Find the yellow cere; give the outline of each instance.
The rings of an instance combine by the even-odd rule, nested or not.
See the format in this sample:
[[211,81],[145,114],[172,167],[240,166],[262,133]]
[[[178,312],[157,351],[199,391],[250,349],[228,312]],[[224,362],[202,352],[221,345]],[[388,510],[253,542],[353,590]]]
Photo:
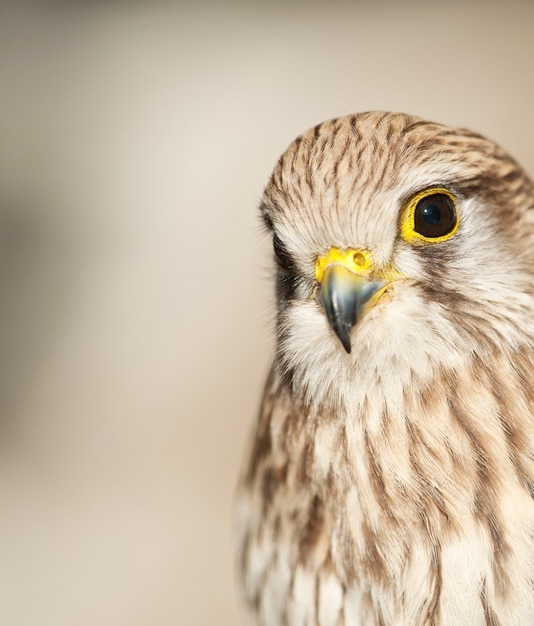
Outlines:
[[[400,217],[400,228],[402,237],[409,243],[416,244],[420,242],[433,243],[437,243],[448,240],[455,234],[458,229],[460,221],[460,217],[455,198],[448,189],[440,187],[433,187],[422,191],[413,196],[404,205]],[[418,204],[422,199],[435,194],[442,194],[447,196],[451,199],[456,209],[457,220],[452,230],[444,236],[436,237],[426,237],[415,231],[415,212]]]
[[327,266],[333,264],[339,264],[356,273],[367,273],[371,266],[371,255],[366,249],[353,249],[341,250],[337,248],[332,248],[324,255],[317,258],[315,269],[316,281],[321,282]]

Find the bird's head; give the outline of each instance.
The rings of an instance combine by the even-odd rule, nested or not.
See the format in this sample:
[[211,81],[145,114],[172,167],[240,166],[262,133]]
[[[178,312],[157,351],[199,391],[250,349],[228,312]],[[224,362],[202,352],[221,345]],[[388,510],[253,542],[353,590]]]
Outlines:
[[402,114],[372,112],[360,114],[323,123],[298,137],[281,157],[266,188],[261,206],[263,219],[272,233],[277,269],[277,367],[305,402],[338,408],[366,400],[357,390],[386,384],[389,390],[428,380],[438,369],[451,371],[473,353],[490,357],[495,348],[515,350],[534,329],[534,192],[532,183],[515,161],[492,142],[470,131],[454,129]]

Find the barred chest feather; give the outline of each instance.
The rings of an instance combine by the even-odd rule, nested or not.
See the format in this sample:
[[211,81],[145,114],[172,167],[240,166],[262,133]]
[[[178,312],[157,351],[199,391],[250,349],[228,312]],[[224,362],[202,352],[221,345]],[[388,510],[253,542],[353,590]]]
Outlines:
[[[534,372],[525,352],[519,351],[515,367],[494,355],[496,379],[490,381],[485,364],[475,358],[453,371],[444,372],[439,386],[401,395],[378,406],[362,391],[360,415],[335,415],[300,409],[275,371],[268,380],[256,436],[239,500],[240,566],[251,625],[330,626],[517,625],[534,624],[534,453],[523,420],[527,406],[532,411],[528,390]],[[523,381],[515,372],[528,365]]]

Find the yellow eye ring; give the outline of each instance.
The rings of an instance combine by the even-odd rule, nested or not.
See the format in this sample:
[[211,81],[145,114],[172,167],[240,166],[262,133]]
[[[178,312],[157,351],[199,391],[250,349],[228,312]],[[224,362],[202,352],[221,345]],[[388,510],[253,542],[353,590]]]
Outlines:
[[455,198],[449,190],[441,187],[434,187],[422,191],[416,194],[405,203],[402,209],[400,219],[400,231],[403,238],[408,242],[415,245],[422,243],[439,243],[449,239],[457,232],[460,222],[460,218]]

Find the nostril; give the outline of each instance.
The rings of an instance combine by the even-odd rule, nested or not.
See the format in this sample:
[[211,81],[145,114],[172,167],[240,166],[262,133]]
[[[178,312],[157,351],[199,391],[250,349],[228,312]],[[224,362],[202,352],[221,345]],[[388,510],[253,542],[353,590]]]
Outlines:
[[365,266],[367,260],[365,256],[362,252],[356,251],[353,255],[353,259],[354,263],[356,266],[361,268]]

